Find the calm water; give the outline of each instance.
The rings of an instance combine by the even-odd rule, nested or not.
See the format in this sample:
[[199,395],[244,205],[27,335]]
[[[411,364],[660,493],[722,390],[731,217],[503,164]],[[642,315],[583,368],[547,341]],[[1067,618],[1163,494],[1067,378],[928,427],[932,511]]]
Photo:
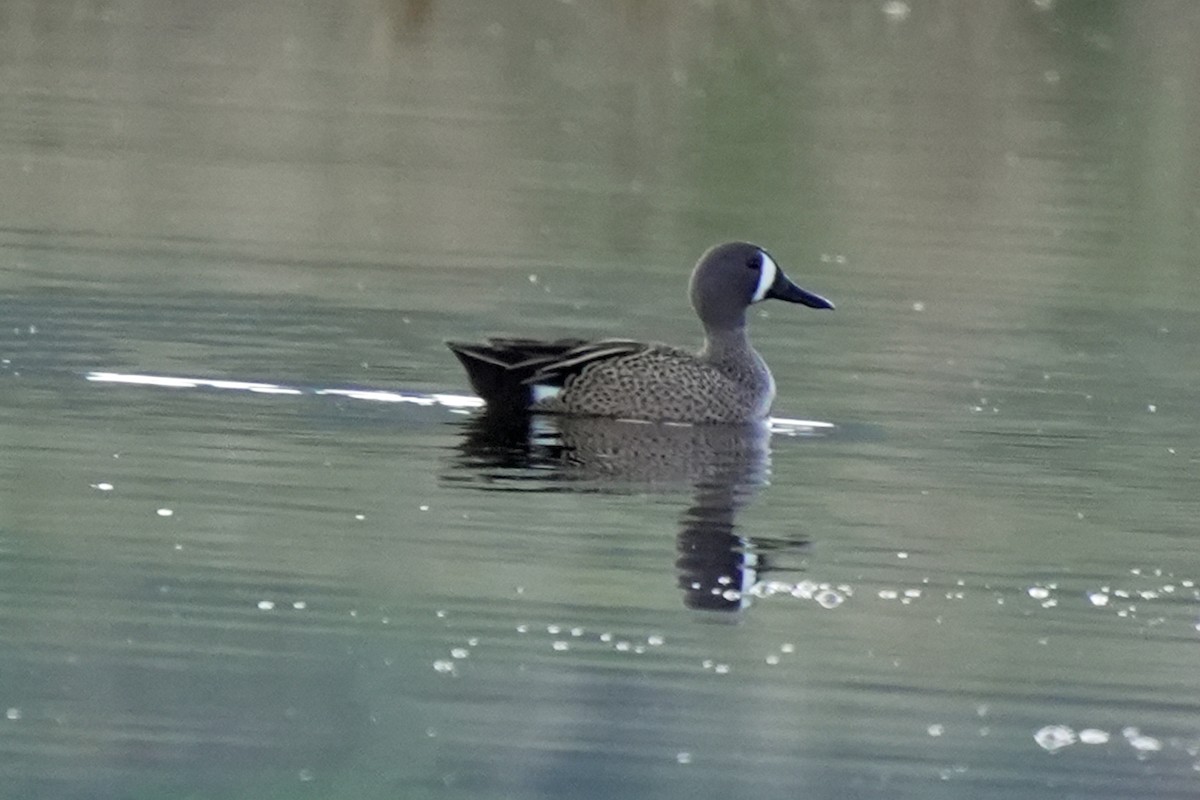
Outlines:
[[[1196,797],[1200,789],[1200,553],[1197,549],[1200,351],[1199,6],[1185,2],[421,2],[207,4],[4,0],[0,7],[0,705],[0,796],[18,798]],[[683,289],[693,259],[727,237],[762,241],[798,282],[835,300],[834,314],[769,303],[754,310],[754,335],[779,384],[776,414],[835,426],[720,430],[543,421],[514,431],[434,393],[463,394],[467,381],[442,341],[494,333],[628,335],[688,343],[698,335]]]

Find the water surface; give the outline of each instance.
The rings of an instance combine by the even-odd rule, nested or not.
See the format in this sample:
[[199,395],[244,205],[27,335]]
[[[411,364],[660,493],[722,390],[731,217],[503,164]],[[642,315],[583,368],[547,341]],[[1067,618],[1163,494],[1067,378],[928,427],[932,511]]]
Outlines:
[[[1200,766],[1197,438],[1197,61],[1200,10],[1177,2],[830,3],[519,3],[353,2],[334,10],[273,2],[222,8],[118,3],[0,2],[0,424],[0,770],[7,797],[421,797],[1195,797]],[[690,265],[706,246],[729,237],[761,241],[795,280],[838,303],[832,315],[768,303],[751,313],[755,340],[778,381],[777,416],[834,425],[732,431],[539,421],[529,430],[496,424],[457,398],[468,384],[442,340],[490,334],[636,336],[688,344],[699,334],[683,292]]]

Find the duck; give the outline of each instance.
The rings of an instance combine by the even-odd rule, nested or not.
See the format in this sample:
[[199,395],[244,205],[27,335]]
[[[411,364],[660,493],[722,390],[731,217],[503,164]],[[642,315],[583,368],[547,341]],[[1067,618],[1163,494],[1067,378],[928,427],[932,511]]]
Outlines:
[[488,413],[510,415],[548,414],[696,424],[742,423],[767,419],[776,393],[775,381],[763,357],[752,347],[747,330],[747,309],[770,298],[815,309],[834,309],[833,302],[792,282],[765,248],[749,242],[737,241],[715,245],[702,254],[690,275],[689,296],[705,337],[699,352],[661,343],[619,338],[592,340],[577,338],[543,339],[492,336],[481,343],[454,341],[445,343],[461,363],[475,392],[485,401]]

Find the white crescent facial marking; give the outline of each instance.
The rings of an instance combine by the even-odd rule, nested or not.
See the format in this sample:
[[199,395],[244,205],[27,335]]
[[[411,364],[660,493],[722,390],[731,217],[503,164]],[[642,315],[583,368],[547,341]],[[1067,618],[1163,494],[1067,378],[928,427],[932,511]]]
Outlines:
[[778,273],[778,267],[769,255],[764,251],[760,251],[762,262],[759,279],[756,289],[752,297],[751,302],[756,303],[764,300]]

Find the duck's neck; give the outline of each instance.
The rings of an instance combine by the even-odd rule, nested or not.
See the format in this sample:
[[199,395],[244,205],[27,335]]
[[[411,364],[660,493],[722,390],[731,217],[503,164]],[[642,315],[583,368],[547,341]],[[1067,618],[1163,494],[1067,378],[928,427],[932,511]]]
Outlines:
[[712,328],[705,328],[705,342],[700,354],[701,357],[713,363],[734,362],[747,358],[748,354],[754,352],[749,341],[746,326],[742,324],[734,327]]
[[745,324],[735,327],[718,329],[706,328],[706,339],[700,357],[730,379],[744,395],[755,403],[754,417],[764,416],[768,413],[775,394],[774,380],[764,360],[752,347],[749,341]]

